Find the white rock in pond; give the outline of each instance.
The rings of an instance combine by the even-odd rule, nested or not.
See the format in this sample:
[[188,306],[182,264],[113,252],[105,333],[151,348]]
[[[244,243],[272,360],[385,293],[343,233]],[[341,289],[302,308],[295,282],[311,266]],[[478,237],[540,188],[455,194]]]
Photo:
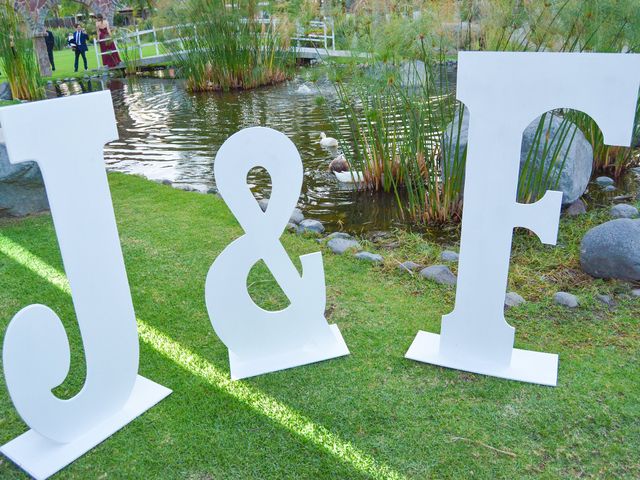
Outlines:
[[610,212],[611,217],[616,218],[635,218],[639,216],[639,211],[635,206],[628,204],[618,204],[611,207]]
[[447,250],[446,250],[441,253],[440,258],[442,261],[449,262],[458,262],[459,258],[459,254],[453,251]]
[[311,219],[303,219],[298,225],[297,233],[301,233],[310,232],[321,234],[324,232],[325,228],[321,222],[317,220]]
[[333,253],[338,254],[342,254],[349,250],[361,250],[361,246],[356,240],[347,238],[333,238],[327,242],[327,246],[331,249]]
[[616,184],[615,183],[615,182],[612,178],[605,176],[600,176],[595,179],[595,183],[600,186],[604,187]]
[[553,297],[555,302],[560,305],[565,306],[569,308],[577,308],[579,305],[578,299],[575,295],[565,292],[558,292]]
[[420,271],[420,275],[427,279],[431,280],[437,283],[447,285],[455,285],[457,281],[456,277],[447,266],[443,265],[434,265],[424,269]]
[[419,270],[423,268],[423,266],[414,262],[410,261],[406,261],[398,265],[398,267],[401,271],[408,272],[413,272]]
[[525,299],[517,293],[515,292],[508,292],[505,296],[505,307],[509,308],[518,306],[522,304],[526,303]]
[[355,257],[361,260],[367,261],[375,263],[380,263],[383,261],[383,257],[380,255],[364,251],[356,254]]
[[364,174],[359,171],[351,171],[341,172],[333,171],[334,174],[339,182],[344,183],[362,183],[364,180]]
[[614,192],[617,190],[615,186],[613,185],[606,185],[608,186],[604,186],[602,189],[603,192]]
[[632,296],[636,297],[640,297],[640,289],[633,289],[631,292]]

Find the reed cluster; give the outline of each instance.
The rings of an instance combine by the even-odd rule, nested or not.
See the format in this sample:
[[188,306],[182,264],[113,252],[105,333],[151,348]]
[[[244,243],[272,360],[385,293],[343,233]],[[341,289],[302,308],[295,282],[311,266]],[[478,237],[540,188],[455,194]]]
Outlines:
[[[426,50],[422,61],[406,63],[399,67],[389,65],[379,68],[374,72],[365,70],[357,79],[337,82],[338,108],[333,114],[342,149],[353,171],[362,172],[363,182],[358,183],[359,189],[389,192],[396,197],[398,205],[408,220],[418,223],[442,223],[457,221],[461,218],[466,150],[466,109],[456,100],[453,82],[455,71],[445,59],[444,54],[432,55]],[[534,202],[543,196],[546,190],[557,188],[569,148],[577,132],[575,125],[560,110],[544,114],[538,121],[531,143],[531,147],[522,161],[518,190],[518,200],[524,202]],[[346,125],[338,125],[336,118],[346,117]]]
[[289,50],[288,37],[281,35],[278,26],[273,23],[256,18],[255,0],[228,5],[223,1],[192,0],[184,11],[183,26],[179,32],[180,41],[170,44],[176,65],[186,80],[187,88],[191,91],[246,89],[282,82],[292,75],[296,57]]
[[0,3],[0,67],[6,75],[14,98],[24,100],[35,100],[43,98],[44,94],[38,62],[32,40],[27,34],[26,28],[13,7],[13,3],[6,0]]
[[[374,64],[345,82],[337,81],[338,109],[347,120],[347,126],[335,124],[342,148],[353,171],[361,171],[365,177],[360,189],[386,191],[395,195],[399,206],[408,218],[420,223],[457,221],[461,215],[464,163],[466,159],[466,140],[463,136],[464,108],[455,100],[454,89],[446,70],[446,60],[452,56],[452,43],[444,31],[440,37],[435,33],[414,36],[413,44],[403,36],[403,48],[393,48],[394,55],[389,56],[387,46],[391,41],[385,40],[373,54]],[[545,2],[514,2],[499,0],[487,0],[467,9],[469,18],[460,18],[471,26],[473,22],[478,23],[476,48],[501,51],[602,51],[607,52],[636,51],[639,45],[640,10],[631,8],[630,1],[610,2],[560,0]],[[539,119],[531,147],[521,162],[518,196],[520,202],[535,202],[549,189],[557,188],[569,149],[579,129],[591,144],[594,152],[594,172],[605,172],[617,176],[637,161],[631,148],[605,146],[602,132],[588,115],[576,111],[559,110],[548,112]],[[402,24],[415,26],[428,21],[423,17],[387,16],[388,28],[399,29]],[[640,138],[640,108],[637,107],[634,139]]]
[[[409,64],[402,68],[386,65],[362,71],[358,77],[345,82],[337,81],[336,88],[340,106],[332,117],[345,117],[347,126],[336,126],[344,153],[353,171],[363,172],[364,181],[358,185],[363,189],[388,192],[394,194],[406,218],[419,222],[445,222],[460,217],[464,158],[454,145],[443,146],[442,133],[455,116],[458,107],[444,57],[425,55],[422,61]],[[458,115],[458,130],[462,127],[463,115]]]

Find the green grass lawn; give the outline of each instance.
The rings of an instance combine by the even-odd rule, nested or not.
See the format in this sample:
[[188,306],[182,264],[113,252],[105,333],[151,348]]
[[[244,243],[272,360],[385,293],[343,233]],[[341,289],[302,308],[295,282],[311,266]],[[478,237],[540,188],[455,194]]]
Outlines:
[[[516,327],[516,347],[560,354],[559,383],[556,388],[514,382],[421,364],[402,358],[419,329],[439,332],[441,316],[452,309],[455,291],[399,272],[395,262],[408,259],[433,264],[442,248],[413,234],[398,234],[399,248],[385,254],[385,265],[375,266],[324,250],[327,291],[327,320],[338,324],[351,351],[351,356],[235,382],[229,380],[227,350],[212,330],[204,302],[204,277],[217,254],[244,232],[218,197],[174,190],[133,176],[111,174],[109,179],[140,332],[140,374],[174,390],[173,394],[71,465],[55,478],[200,479],[519,478],[640,478],[640,328],[640,300],[626,296],[629,284],[589,280],[577,267],[578,240],[587,228],[605,219],[601,211],[573,220],[563,220],[558,247],[543,247],[532,235],[516,235],[510,285],[531,302],[507,312],[508,321]],[[69,379],[54,391],[67,399],[78,391],[84,378],[83,352],[50,215],[46,214],[19,220],[0,220],[0,320],[3,331],[16,311],[34,302],[48,305],[60,315],[71,338],[72,367]],[[264,309],[283,306],[283,296],[262,262],[250,274],[251,294]],[[5,388],[0,389],[1,426],[0,443],[7,442],[27,429],[13,408]],[[312,239],[285,233],[281,240],[292,258],[323,248]],[[552,304],[551,295],[562,288],[580,296],[581,308],[570,310]],[[0,461],[0,479],[25,478],[24,474],[4,457]],[[619,306],[612,309],[594,300],[595,292],[615,294]]]
[[[86,54],[88,65],[88,71],[84,72],[84,66],[81,58],[79,58],[79,67],[78,72],[74,72],[74,67],[75,53],[70,49],[66,49],[58,51],[54,51],[54,61],[56,66],[56,70],[51,77],[46,77],[46,79],[51,79],[55,80],[60,79],[76,77],[81,77],[87,74],[97,73],[102,68],[102,64],[97,62],[93,44],[91,44]],[[143,57],[146,58],[156,55],[155,47],[147,46],[143,48]],[[6,81],[7,78],[3,70],[0,76],[0,81]]]

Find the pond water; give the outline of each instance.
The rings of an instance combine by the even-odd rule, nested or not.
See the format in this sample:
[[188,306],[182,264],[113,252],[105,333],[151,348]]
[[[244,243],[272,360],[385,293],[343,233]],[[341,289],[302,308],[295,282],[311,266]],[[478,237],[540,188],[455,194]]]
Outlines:
[[[406,226],[391,195],[357,192],[352,185],[338,182],[334,175],[328,171],[328,165],[338,152],[323,149],[319,144],[320,132],[332,133],[327,107],[317,103],[320,93],[331,101],[334,87],[327,83],[318,87],[298,79],[275,86],[240,92],[191,94],[186,91],[181,81],[152,78],[140,78],[133,82],[121,79],[94,79],[83,82],[70,82],[55,86],[59,96],[109,88],[112,94],[120,139],[106,146],[105,160],[110,170],[138,174],[154,180],[169,180],[177,186],[185,185],[204,191],[215,186],[213,163],[217,150],[228,137],[240,129],[257,125],[270,127],[285,133],[298,148],[304,167],[303,187],[298,205],[307,217],[321,220],[331,230],[342,229],[356,233],[378,230],[387,230],[395,226]],[[271,180],[264,170],[252,170],[247,179],[257,198],[269,198]]]
[[[328,170],[329,162],[337,155],[337,151],[328,151],[319,146],[320,132],[332,132],[327,108],[317,101],[320,94],[332,102],[333,88],[327,81],[318,87],[298,79],[275,86],[240,92],[189,94],[179,79],[140,78],[133,82],[121,79],[105,78],[54,85],[51,95],[68,95],[107,88],[111,89],[120,138],[105,147],[105,160],[110,170],[142,175],[153,180],[169,180],[178,187],[185,186],[204,191],[214,187],[213,163],[217,150],[228,137],[240,129],[256,125],[267,126],[283,132],[293,141],[300,153],[304,167],[303,185],[298,204],[307,218],[320,219],[330,230],[344,230],[354,233],[385,231],[395,227],[407,228],[412,225],[402,219],[393,195],[356,191],[352,185],[341,183]],[[591,205],[609,204],[614,197],[623,193],[634,197],[638,183],[630,175],[620,181],[616,192],[605,194],[592,185],[586,197]],[[264,170],[253,170],[247,180],[257,198],[269,198],[271,180]],[[451,238],[455,228],[451,231],[428,230],[429,236]],[[347,127],[338,117],[338,129]]]

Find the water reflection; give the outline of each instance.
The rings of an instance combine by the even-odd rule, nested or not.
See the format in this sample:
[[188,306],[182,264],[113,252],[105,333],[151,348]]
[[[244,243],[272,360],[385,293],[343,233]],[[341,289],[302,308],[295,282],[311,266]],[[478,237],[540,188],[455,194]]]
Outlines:
[[[299,80],[246,92],[191,94],[186,91],[181,81],[142,77],[134,82],[118,79],[92,78],[84,81],[56,84],[51,90],[51,96],[67,95],[100,90],[107,88],[112,92],[120,139],[109,144],[105,150],[105,159],[110,170],[139,174],[154,180],[167,179],[176,184],[186,184],[202,190],[214,187],[213,163],[216,152],[225,139],[242,128],[258,125],[271,127],[283,132],[295,143],[303,160],[304,178],[299,204],[307,217],[319,219],[333,228],[342,228],[355,232],[386,229],[404,223],[392,196],[357,192],[349,184],[340,184],[328,170],[328,165],[337,153],[323,149],[319,144],[320,132],[332,130],[325,108],[317,102],[318,90],[302,88]],[[247,181],[259,198],[269,196],[270,178],[263,170],[250,171]],[[333,87],[328,84],[320,87],[323,94],[331,96]]]
[[[340,184],[328,170],[328,165],[335,155],[319,146],[320,131],[332,132],[325,108],[317,103],[318,90],[297,80],[281,85],[244,92],[193,94],[187,93],[181,81],[152,78],[140,78],[133,81],[100,77],[77,82],[68,82],[49,86],[49,96],[58,96],[108,89],[112,92],[120,139],[109,144],[105,150],[105,159],[110,170],[139,174],[154,180],[169,180],[174,183],[187,185],[205,191],[214,186],[213,161],[218,148],[231,135],[241,128],[258,125],[271,127],[283,132],[295,143],[303,160],[304,177],[299,206],[307,217],[320,219],[332,229],[344,229],[355,233],[387,229],[397,226],[407,226],[409,222],[404,221],[392,195],[357,192],[349,184]],[[262,170],[256,169],[249,173],[247,181],[258,198],[269,197],[270,177]],[[587,198],[597,205],[610,200],[591,188]],[[331,100],[333,91],[330,84],[321,85],[322,94]],[[338,128],[347,128],[345,123],[337,118]],[[630,190],[622,180],[620,186],[623,192]]]

